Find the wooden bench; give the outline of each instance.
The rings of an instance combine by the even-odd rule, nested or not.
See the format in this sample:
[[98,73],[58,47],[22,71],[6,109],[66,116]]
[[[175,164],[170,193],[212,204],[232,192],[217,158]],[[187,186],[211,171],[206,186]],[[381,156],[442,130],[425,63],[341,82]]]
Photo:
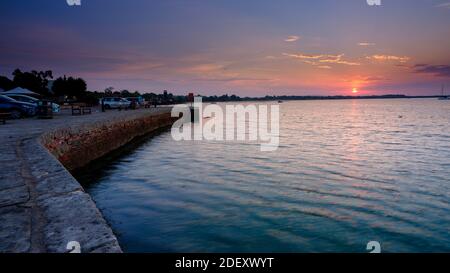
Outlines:
[[2,112],[4,113],[0,113],[0,123],[5,124],[6,124],[6,118],[7,120],[10,116],[10,113],[6,113]]
[[74,103],[76,104],[72,104],[71,107],[72,115],[81,115],[92,114],[92,112],[91,107],[83,103]]
[[86,106],[82,108],[82,113],[83,115],[88,114],[92,114],[92,112],[91,107]]
[[82,111],[81,106],[77,105],[72,105],[71,108],[72,114],[73,116],[78,115],[82,115]]

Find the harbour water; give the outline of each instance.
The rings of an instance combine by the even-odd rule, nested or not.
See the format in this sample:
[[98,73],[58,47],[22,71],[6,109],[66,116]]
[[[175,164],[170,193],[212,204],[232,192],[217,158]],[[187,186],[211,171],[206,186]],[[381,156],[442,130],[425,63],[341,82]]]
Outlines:
[[372,100],[303,101],[287,102],[280,105],[280,148],[274,152],[261,152],[258,144],[229,142],[175,142],[168,131],[150,138],[101,168],[78,177],[116,233],[124,251],[129,252],[365,252],[368,241],[379,241],[384,252],[450,252],[450,103],[433,99]]

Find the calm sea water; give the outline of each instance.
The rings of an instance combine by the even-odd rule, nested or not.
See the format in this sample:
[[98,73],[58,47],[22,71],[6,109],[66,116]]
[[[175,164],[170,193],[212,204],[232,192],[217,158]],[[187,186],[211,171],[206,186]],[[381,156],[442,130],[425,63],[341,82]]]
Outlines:
[[100,170],[79,177],[115,231],[124,250],[130,252],[365,252],[368,241],[379,241],[384,252],[449,252],[450,246],[450,103],[433,99],[390,100],[298,101],[281,104],[281,130],[280,149],[275,152],[261,152],[257,144],[210,142],[175,142],[168,131],[152,138],[105,166]]

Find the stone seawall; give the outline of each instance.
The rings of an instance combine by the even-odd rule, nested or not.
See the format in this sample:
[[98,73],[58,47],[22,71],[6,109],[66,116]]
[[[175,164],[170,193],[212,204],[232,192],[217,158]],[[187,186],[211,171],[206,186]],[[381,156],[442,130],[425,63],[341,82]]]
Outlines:
[[117,120],[100,124],[94,124],[86,128],[63,129],[43,135],[41,140],[44,146],[70,171],[83,167],[94,160],[99,158],[119,148],[128,143],[135,138],[149,133],[157,129],[169,126],[173,123],[174,119],[170,117],[170,112],[156,115],[127,120]]
[[170,116],[170,108],[158,108],[123,112],[113,111],[102,113],[96,112],[91,115],[74,117],[69,114],[61,114],[50,120],[27,119],[10,121],[0,127],[0,141],[5,146],[0,156],[0,253],[16,253],[37,252],[62,253],[69,252],[68,247],[69,242],[78,242],[83,253],[118,253],[122,252],[116,237],[91,198],[69,171],[79,168],[126,144],[135,138],[172,124],[173,120]]

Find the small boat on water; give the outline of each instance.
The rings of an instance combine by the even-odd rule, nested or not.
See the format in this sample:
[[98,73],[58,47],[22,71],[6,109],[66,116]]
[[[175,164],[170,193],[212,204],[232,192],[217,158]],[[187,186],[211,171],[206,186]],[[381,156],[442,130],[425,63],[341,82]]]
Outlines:
[[450,100],[450,95],[445,95],[444,89],[444,85],[442,85],[441,95],[442,96],[437,99],[440,100]]

